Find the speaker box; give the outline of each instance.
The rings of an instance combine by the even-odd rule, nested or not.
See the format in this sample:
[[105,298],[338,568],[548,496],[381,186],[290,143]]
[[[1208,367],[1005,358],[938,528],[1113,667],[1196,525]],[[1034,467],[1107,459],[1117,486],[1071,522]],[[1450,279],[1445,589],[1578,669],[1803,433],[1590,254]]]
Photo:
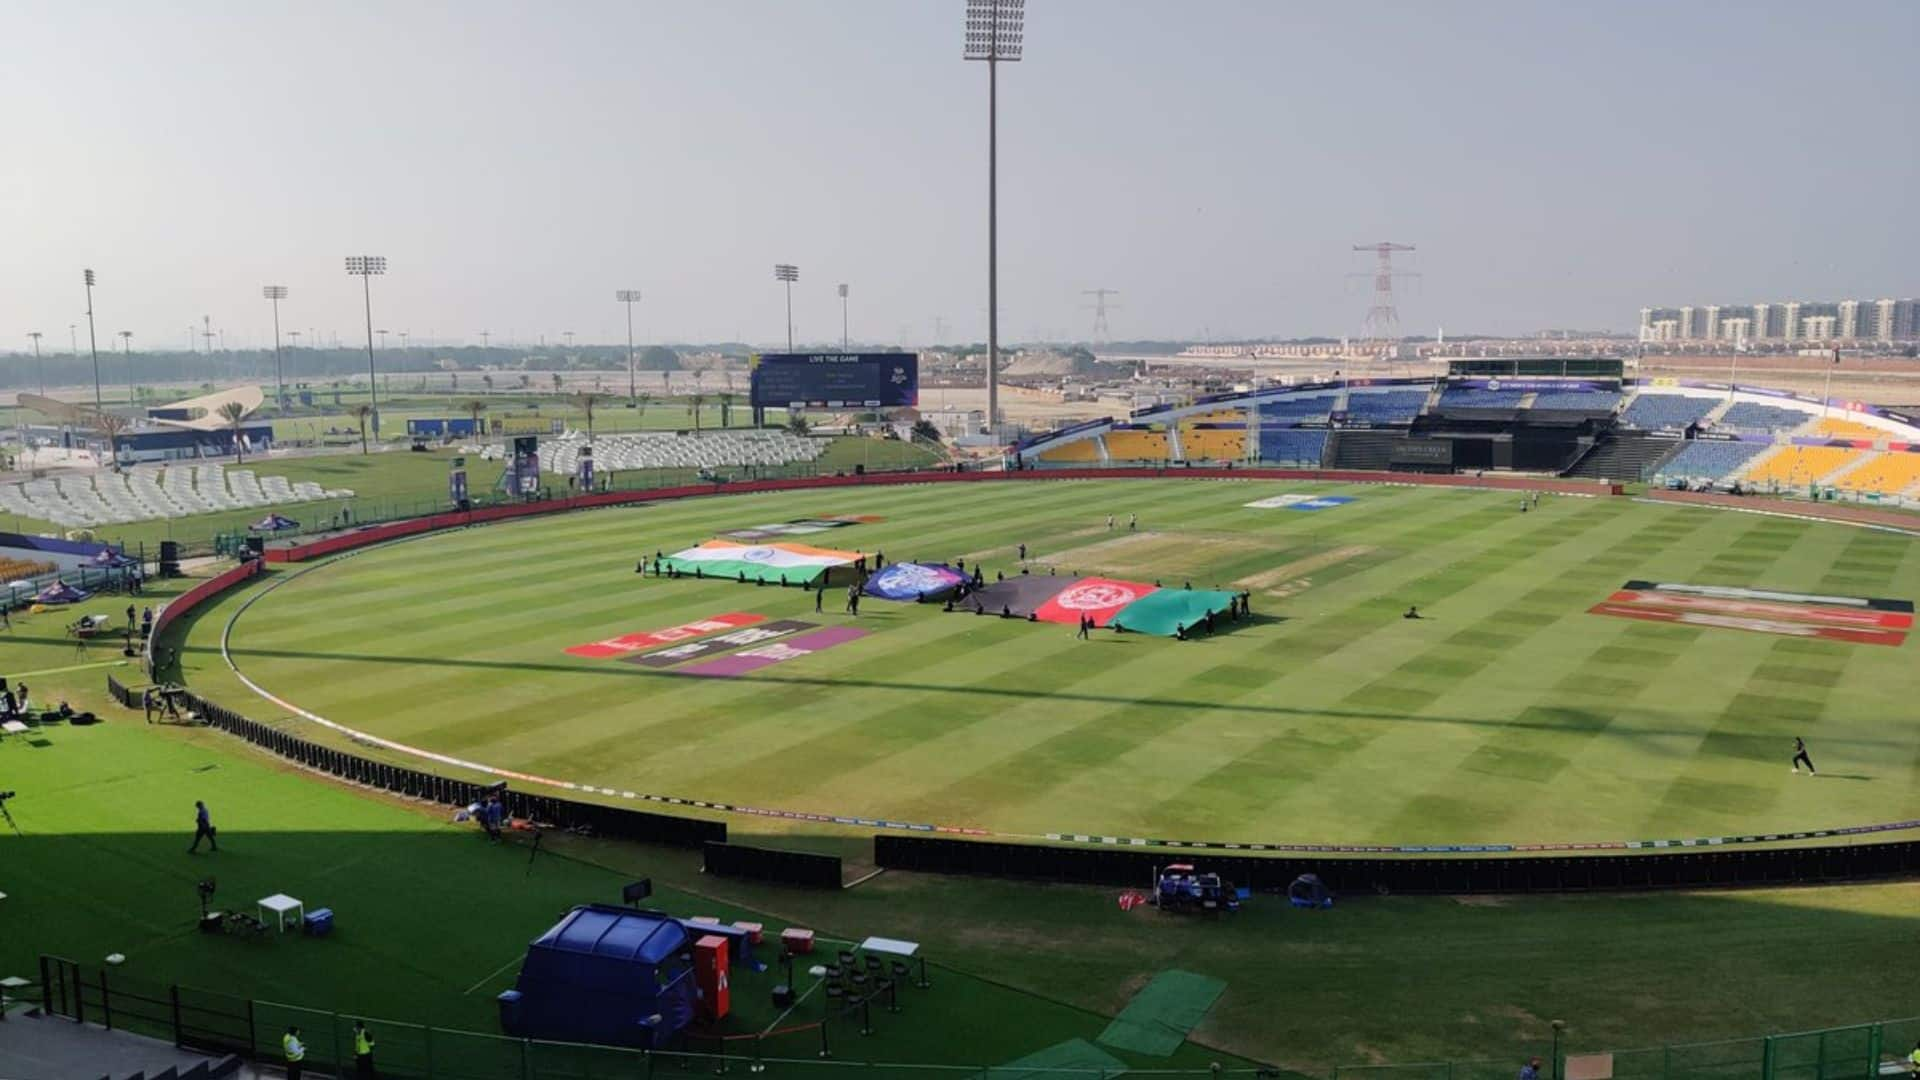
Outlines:
[[246,546],[250,555],[256,558],[264,557],[264,537],[258,536],[248,536],[246,540]]
[[179,550],[178,541],[168,540],[161,540],[159,546],[159,574],[164,577],[177,577],[181,575]]

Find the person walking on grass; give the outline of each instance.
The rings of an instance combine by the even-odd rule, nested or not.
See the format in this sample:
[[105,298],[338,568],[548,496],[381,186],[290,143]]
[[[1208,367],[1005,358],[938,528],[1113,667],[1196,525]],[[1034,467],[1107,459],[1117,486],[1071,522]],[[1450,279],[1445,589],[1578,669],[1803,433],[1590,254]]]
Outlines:
[[1794,741],[1794,756],[1792,760],[1792,772],[1797,775],[1800,771],[1800,766],[1804,763],[1808,774],[1818,774],[1810,758],[1803,738],[1797,736]]
[[1540,1072],[1543,1060],[1538,1057],[1532,1057],[1523,1065],[1518,1074],[1518,1080],[1540,1080]]
[[209,812],[203,801],[196,800],[196,829],[192,844],[189,849],[189,854],[196,853],[200,842],[203,838],[210,843],[212,851],[217,852],[217,829],[211,824]]
[[1108,531],[1112,531],[1115,527],[1115,517],[1112,513],[1106,516],[1106,527]]
[[815,613],[818,614],[823,611],[823,602],[825,585],[823,580],[814,590],[815,596]]
[[1137,525],[1137,513],[1130,513],[1128,520],[1128,531],[1132,532],[1136,531]]

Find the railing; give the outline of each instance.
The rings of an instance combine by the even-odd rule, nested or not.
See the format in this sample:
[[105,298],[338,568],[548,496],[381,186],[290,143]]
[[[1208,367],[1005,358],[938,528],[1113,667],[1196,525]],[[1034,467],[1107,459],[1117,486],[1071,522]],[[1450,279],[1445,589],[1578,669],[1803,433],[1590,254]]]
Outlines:
[[[886,984],[856,997],[829,999],[811,992],[783,1019],[762,1032],[732,1036],[687,1032],[674,1049],[654,1051],[510,1037],[265,1001],[177,985],[163,985],[43,954],[40,965],[43,1006],[53,1016],[165,1039],[182,1048],[279,1063],[281,1035],[298,1027],[309,1070],[343,1073],[352,1064],[353,1024],[362,1021],[373,1038],[380,1075],[398,1080],[564,1080],[743,1071],[822,1080],[850,1075],[869,1080],[948,1076],[992,1080],[995,1072],[1010,1080],[1105,1080],[1102,1070],[956,1063],[885,1063],[847,1059],[864,1036],[939,1013],[917,980],[894,969]],[[1630,1049],[1553,1051],[1541,1072],[1543,1080],[1560,1080],[1571,1073],[1622,1080],[1870,1080],[1905,1074],[1904,1054],[1920,1037],[1920,1016],[1801,1032]],[[1328,1080],[1511,1080],[1519,1068],[1511,1059],[1340,1066],[1327,1070]],[[1305,1080],[1306,1074],[1256,1066],[1206,1069],[1132,1069],[1133,1074],[1215,1080]]]

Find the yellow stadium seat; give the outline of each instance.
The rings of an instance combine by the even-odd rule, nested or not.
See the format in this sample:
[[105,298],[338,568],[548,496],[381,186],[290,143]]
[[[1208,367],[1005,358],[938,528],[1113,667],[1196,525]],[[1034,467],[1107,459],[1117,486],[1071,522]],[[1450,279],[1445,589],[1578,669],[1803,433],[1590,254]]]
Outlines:
[[1885,430],[1857,421],[1836,417],[1829,417],[1819,421],[1815,428],[1817,434],[1836,437],[1872,440],[1890,437],[1890,433]]
[[1887,495],[1899,493],[1920,483],[1920,453],[1895,451],[1875,454],[1865,463],[1836,479],[1835,486],[1843,489]]
[[1039,455],[1040,460],[1047,462],[1074,463],[1096,463],[1101,460],[1097,444],[1093,437],[1078,439],[1048,448]]
[[1868,452],[1850,448],[1787,446],[1749,469],[1743,479],[1754,484],[1791,486],[1810,484],[1858,460]]
[[1113,431],[1105,436],[1110,459],[1115,463],[1134,462],[1163,462],[1170,459],[1170,446],[1168,438],[1164,432],[1152,431]]
[[1182,432],[1181,440],[1186,461],[1239,461],[1245,457],[1245,431],[1232,429],[1196,429]]

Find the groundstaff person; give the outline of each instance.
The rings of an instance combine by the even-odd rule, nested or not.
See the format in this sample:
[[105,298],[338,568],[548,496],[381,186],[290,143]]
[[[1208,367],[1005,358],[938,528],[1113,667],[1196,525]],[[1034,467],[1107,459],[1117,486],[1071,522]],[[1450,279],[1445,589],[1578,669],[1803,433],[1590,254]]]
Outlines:
[[356,1020],[354,1024],[353,1036],[355,1060],[355,1075],[360,1078],[372,1078],[376,1075],[373,1057],[375,1042],[366,1028],[364,1021]]
[[210,843],[212,851],[217,852],[217,831],[210,821],[210,814],[203,801],[196,800],[196,830],[192,844],[189,849],[189,853],[196,853],[200,841],[204,838]]
[[286,1066],[286,1075],[289,1080],[300,1080],[306,1050],[299,1037],[298,1027],[289,1026],[282,1038],[282,1043]]

